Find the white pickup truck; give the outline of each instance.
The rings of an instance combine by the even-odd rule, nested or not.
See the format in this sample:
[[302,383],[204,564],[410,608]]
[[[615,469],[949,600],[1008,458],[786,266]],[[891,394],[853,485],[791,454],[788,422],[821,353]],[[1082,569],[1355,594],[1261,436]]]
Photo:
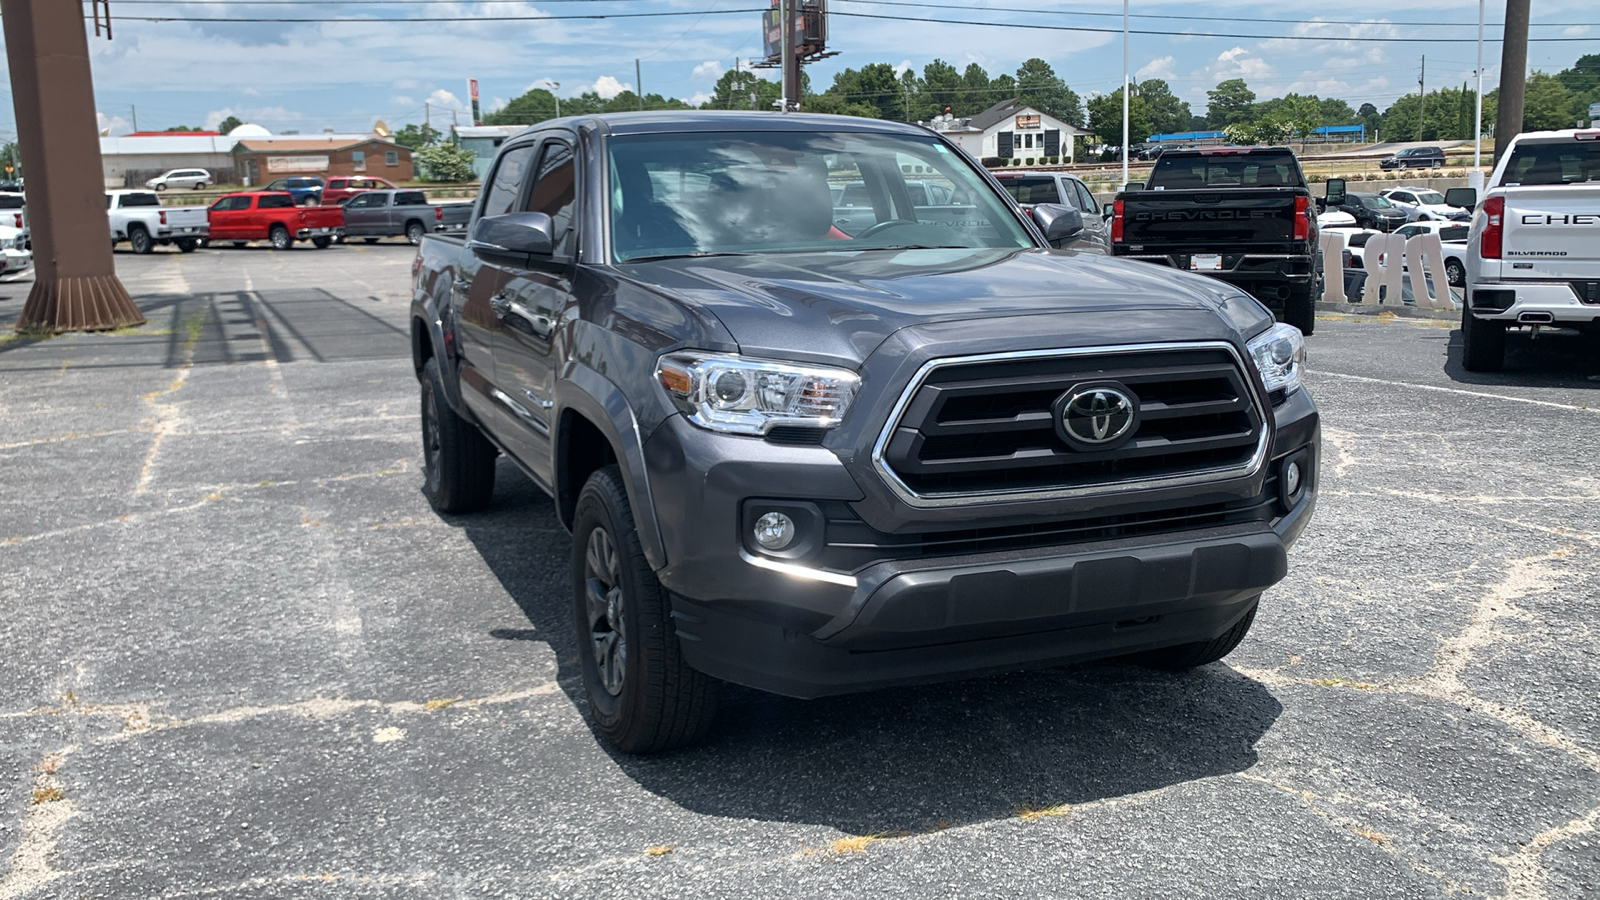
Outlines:
[[208,211],[206,207],[162,207],[159,196],[152,190],[115,190],[106,192],[110,235],[113,246],[125,240],[135,254],[147,254],[157,245],[175,244],[183,253],[193,252],[208,235]]
[[1467,301],[1463,306],[1463,365],[1472,372],[1498,371],[1503,365],[1508,331],[1513,328],[1566,327],[1592,332],[1600,329],[1600,129],[1527,132],[1514,139],[1495,168],[1481,203],[1470,188],[1451,189],[1447,196],[1452,205],[1475,209],[1466,252]]

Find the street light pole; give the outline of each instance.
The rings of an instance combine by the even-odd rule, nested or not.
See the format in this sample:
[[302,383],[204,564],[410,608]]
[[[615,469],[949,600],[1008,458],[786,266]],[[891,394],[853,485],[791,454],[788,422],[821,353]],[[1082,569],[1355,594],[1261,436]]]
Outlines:
[[1468,179],[1468,186],[1481,191],[1483,180],[1481,165],[1482,101],[1483,93],[1483,45],[1484,11],[1485,0],[1479,0],[1478,9],[1478,23],[1474,133],[1474,164]]
[[1129,83],[1129,0],[1123,0],[1123,69],[1122,92],[1122,138],[1121,145],[1122,167],[1122,185],[1127,186],[1129,175]]
[[555,110],[556,118],[560,118],[559,96],[558,91],[561,83],[557,81],[550,81],[552,88],[552,93],[555,103]]

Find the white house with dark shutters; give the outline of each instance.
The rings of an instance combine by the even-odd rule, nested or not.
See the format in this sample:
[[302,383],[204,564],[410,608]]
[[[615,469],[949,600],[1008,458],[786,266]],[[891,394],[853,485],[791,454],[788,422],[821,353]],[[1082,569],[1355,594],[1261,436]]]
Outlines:
[[953,140],[968,153],[976,158],[999,157],[1004,159],[1062,157],[1064,162],[1073,161],[1075,136],[1088,136],[1090,132],[1057,119],[1013,98],[996,104],[983,112],[967,118],[940,117],[926,124]]

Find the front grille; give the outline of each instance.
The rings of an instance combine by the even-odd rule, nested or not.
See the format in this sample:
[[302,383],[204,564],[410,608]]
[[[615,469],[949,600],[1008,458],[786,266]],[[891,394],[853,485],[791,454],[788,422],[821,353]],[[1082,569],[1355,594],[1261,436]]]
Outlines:
[[[1253,471],[1265,447],[1263,418],[1237,358],[1226,344],[1202,344],[1006,356],[931,364],[901,403],[902,413],[880,441],[877,457],[885,473],[916,500],[930,501],[995,494],[1092,493],[1098,488],[1199,476],[1221,477]],[[1125,444],[1104,452],[1072,449],[1058,434],[1053,406],[1075,384],[1117,381],[1138,398],[1141,420]]]

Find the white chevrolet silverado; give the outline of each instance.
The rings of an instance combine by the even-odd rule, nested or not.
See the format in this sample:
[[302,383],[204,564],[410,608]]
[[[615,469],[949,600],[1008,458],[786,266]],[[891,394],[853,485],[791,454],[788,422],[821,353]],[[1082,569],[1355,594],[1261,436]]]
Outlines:
[[122,241],[127,241],[134,254],[148,254],[156,244],[174,244],[184,253],[192,252],[209,233],[207,207],[162,207],[157,193],[145,190],[114,190],[106,192],[110,235],[113,246]]
[[1495,168],[1480,203],[1471,188],[1450,190],[1451,204],[1475,209],[1466,252],[1467,300],[1463,307],[1463,365],[1472,372],[1498,371],[1503,365],[1508,331],[1558,326],[1592,332],[1600,328],[1600,129],[1527,132],[1514,139]]

